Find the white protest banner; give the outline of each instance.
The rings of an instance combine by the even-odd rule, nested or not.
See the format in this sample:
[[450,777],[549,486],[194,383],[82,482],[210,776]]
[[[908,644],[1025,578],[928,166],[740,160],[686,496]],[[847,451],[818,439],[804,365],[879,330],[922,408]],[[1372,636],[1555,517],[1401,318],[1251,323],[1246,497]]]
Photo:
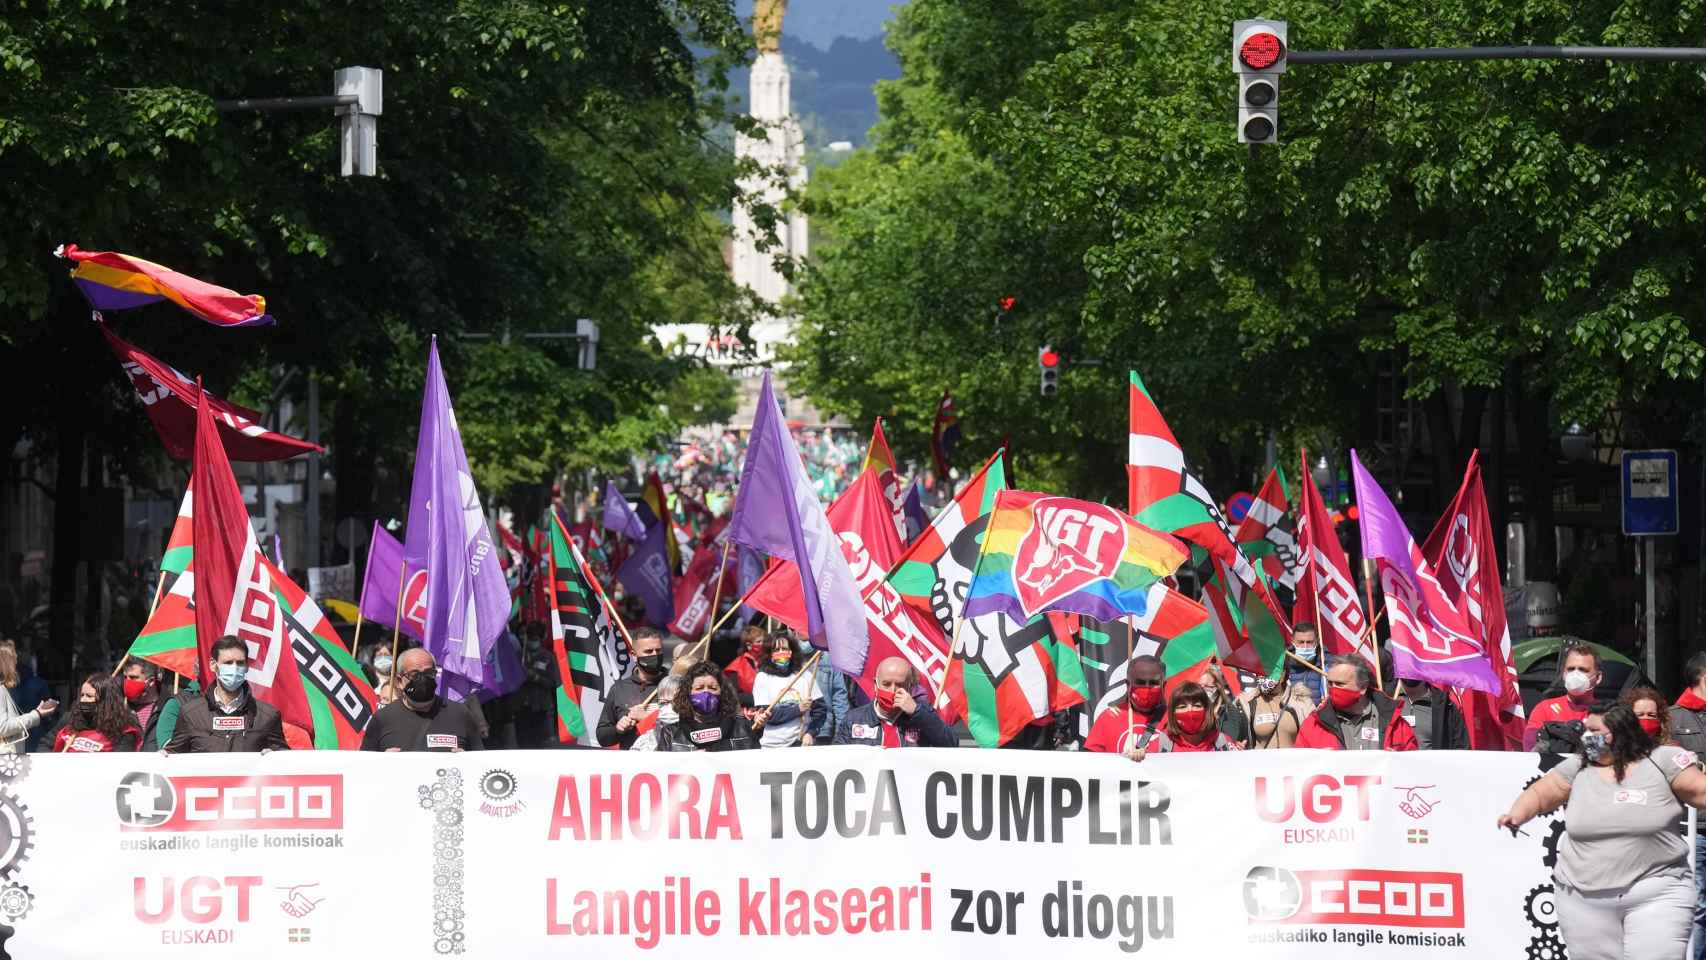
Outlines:
[[435,754],[276,753],[265,756],[56,755],[0,758],[0,918],[18,929],[8,948],[16,958],[159,957],[646,957],[975,958],[1103,957],[1398,958],[1560,956],[1545,858],[1558,841],[1562,817],[1539,819],[1516,837],[1492,824],[1543,761],[1538,755],[1483,753],[1338,753],[1301,750],[1151,757],[1139,765],[1111,755],[844,747],[694,755],[548,751]]

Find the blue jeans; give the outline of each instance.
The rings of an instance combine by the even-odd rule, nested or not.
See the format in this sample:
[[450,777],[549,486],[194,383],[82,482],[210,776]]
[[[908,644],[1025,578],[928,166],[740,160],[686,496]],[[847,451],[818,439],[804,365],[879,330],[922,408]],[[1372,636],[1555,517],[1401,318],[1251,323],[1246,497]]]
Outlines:
[[1695,880],[1697,896],[1693,917],[1694,943],[1692,953],[1693,960],[1706,960],[1706,829],[1702,829],[1696,836],[1694,853],[1696,866]]

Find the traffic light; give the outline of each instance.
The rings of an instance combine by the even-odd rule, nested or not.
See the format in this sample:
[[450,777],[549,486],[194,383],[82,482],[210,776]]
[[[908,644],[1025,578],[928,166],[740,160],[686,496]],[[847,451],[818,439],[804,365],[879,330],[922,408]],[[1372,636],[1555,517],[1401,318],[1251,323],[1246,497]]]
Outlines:
[[1045,397],[1053,397],[1058,391],[1060,356],[1049,345],[1039,346],[1037,360],[1040,376],[1040,394]]
[[1255,19],[1236,21],[1233,27],[1233,65],[1238,77],[1238,143],[1278,144],[1279,77],[1286,71],[1287,39],[1288,26],[1285,21]]

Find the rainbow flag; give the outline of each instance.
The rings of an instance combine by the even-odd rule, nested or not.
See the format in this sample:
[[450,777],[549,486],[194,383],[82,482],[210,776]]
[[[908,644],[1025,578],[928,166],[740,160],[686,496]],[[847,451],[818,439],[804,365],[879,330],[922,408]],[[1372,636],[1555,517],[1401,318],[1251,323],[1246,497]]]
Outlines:
[[274,318],[267,314],[264,298],[258,295],[243,295],[185,275],[146,260],[117,253],[82,251],[73,244],[66,244],[54,252],[59,256],[77,263],[70,275],[96,310],[125,310],[168,299],[205,322],[222,327],[242,327],[274,324]]
[[1147,588],[1161,578],[1173,574],[1189,557],[1188,547],[1174,537],[1148,529],[1126,515],[1106,505],[1033,492],[1004,490],[998,492],[965,604],[965,617],[998,610],[1023,621],[1047,611],[1074,612],[1105,620],[1145,613]]

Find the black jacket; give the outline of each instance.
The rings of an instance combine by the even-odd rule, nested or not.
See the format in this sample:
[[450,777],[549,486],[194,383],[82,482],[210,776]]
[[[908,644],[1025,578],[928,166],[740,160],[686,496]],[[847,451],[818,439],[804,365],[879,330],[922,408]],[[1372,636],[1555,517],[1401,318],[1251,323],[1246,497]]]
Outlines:
[[[1429,709],[1430,719],[1429,740],[1425,749],[1436,750],[1469,750],[1471,747],[1467,725],[1462,713],[1446,691],[1430,685]],[[1401,700],[1401,707],[1406,716],[1410,715],[1407,701]]]
[[739,715],[724,718],[716,723],[702,723],[689,720],[657,725],[656,730],[657,752],[717,752],[758,748],[759,742],[751,727],[751,722]]
[[276,708],[259,700],[250,691],[241,710],[228,716],[211,703],[212,691],[202,695],[185,695],[180,698],[180,711],[172,737],[163,749],[170,753],[258,752],[264,749],[289,749],[284,737],[281,716]]
[[595,732],[599,744],[606,747],[615,745],[624,750],[630,749],[638,736],[637,726],[621,733],[616,730],[616,722],[627,713],[630,708],[642,702],[656,690],[657,684],[640,684],[633,673],[616,681],[605,699]]
[[[958,741],[948,727],[928,704],[919,701],[913,714],[896,713],[894,724],[900,735],[900,746],[905,747],[931,747],[948,748],[957,747]],[[846,724],[836,732],[835,744],[855,744],[881,747],[883,743],[882,722],[878,717],[875,703],[868,703],[849,711]]]

